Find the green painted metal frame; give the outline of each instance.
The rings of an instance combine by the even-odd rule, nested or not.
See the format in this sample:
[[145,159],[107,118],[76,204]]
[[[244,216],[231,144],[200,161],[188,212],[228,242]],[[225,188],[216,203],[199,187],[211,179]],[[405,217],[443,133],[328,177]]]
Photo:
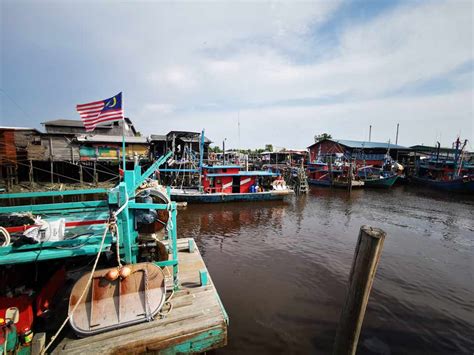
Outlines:
[[[170,240],[169,247],[171,258],[166,261],[155,263],[160,266],[173,266],[174,289],[178,289],[178,258],[176,221],[177,211],[175,201],[168,204],[139,203],[135,201],[136,189],[142,185],[173,153],[169,153],[156,160],[142,175],[141,168],[138,164],[133,170],[124,170],[124,180],[111,190],[101,189],[77,190],[42,192],[31,192],[11,194],[0,194],[1,199],[46,197],[70,195],[97,194],[107,194],[107,199],[94,201],[72,202],[45,204],[29,204],[7,207],[0,207],[0,214],[4,213],[23,212],[40,213],[45,212],[63,215],[74,212],[93,212],[100,209],[102,213],[104,209],[108,207],[110,211],[121,211],[117,217],[117,227],[119,231],[120,243],[120,258],[126,263],[136,263],[138,251],[137,241],[138,233],[135,229],[135,210],[142,209],[150,209],[169,210],[170,218],[166,229],[167,233],[166,238]],[[13,264],[97,254],[102,236],[103,231],[88,237],[82,237],[67,241],[47,242],[16,247],[8,246],[0,248],[0,265]],[[105,250],[110,249],[117,239],[108,232],[105,242]],[[170,191],[168,187],[167,192],[169,197]]]

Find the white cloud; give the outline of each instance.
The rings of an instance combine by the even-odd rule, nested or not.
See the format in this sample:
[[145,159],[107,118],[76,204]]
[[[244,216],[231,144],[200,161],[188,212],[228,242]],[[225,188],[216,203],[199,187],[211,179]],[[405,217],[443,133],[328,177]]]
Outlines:
[[[135,2],[116,3],[112,8],[109,2],[99,2],[85,9],[82,3],[51,3],[36,5],[22,3],[14,22],[23,35],[13,39],[17,42],[25,41],[40,48],[55,48],[59,59],[64,51],[73,51],[75,55],[85,55],[97,62],[105,62],[116,75],[114,85],[122,85],[127,98],[127,112],[144,133],[160,133],[170,129],[197,130],[206,127],[212,139],[236,136],[236,115],[240,108],[243,125],[247,121],[248,133],[242,132],[242,144],[253,146],[263,145],[262,139],[279,145],[300,146],[310,142],[315,132],[328,131],[342,138],[364,138],[366,127],[372,123],[381,141],[388,139],[399,121],[418,129],[407,135],[405,144],[425,143],[439,132],[444,131],[444,144],[449,144],[460,129],[467,138],[472,138],[472,73],[449,73],[473,59],[473,3],[469,1],[408,2],[361,23],[347,21],[342,28],[332,29],[341,36],[333,43],[321,40],[318,28],[332,17],[341,4],[337,1],[297,2],[272,2],[205,2],[201,3]],[[450,87],[444,88],[445,95],[424,92],[423,96],[389,98],[390,94],[412,84],[443,77],[451,78]],[[306,106],[284,106],[281,102],[300,102],[306,99],[322,99],[340,96],[340,103]],[[102,94],[103,87],[90,88],[90,96]],[[58,40],[58,32],[66,35],[68,40]],[[77,45],[84,45],[84,49],[77,53]],[[105,27],[103,13],[108,13]],[[57,75],[67,81],[68,75]]]

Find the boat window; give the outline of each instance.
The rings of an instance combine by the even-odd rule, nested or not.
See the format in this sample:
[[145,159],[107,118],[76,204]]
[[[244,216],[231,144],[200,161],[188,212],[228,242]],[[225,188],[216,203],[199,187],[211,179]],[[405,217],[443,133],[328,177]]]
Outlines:
[[223,172],[227,172],[227,168],[223,168],[222,171]]

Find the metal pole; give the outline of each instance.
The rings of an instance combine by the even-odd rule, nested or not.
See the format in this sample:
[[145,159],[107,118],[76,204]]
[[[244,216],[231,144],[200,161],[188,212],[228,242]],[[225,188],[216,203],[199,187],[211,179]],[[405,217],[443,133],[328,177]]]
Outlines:
[[124,173],[126,169],[126,159],[125,155],[126,153],[125,134],[125,126],[126,122],[125,117],[125,110],[123,96],[122,94],[122,103],[121,101],[122,107],[123,118],[122,121],[122,151],[123,169]]
[[371,137],[372,125],[370,125],[369,128],[369,142],[371,142]]
[[226,138],[224,138],[223,143],[223,162],[224,166],[226,162],[225,155],[225,144]]
[[396,141],[395,144],[398,145],[398,141],[399,129],[399,123],[397,123],[396,137]]
[[202,169],[203,163],[204,149],[205,135],[205,131],[206,130],[202,129],[199,149],[200,150],[199,167],[199,190],[202,191]]

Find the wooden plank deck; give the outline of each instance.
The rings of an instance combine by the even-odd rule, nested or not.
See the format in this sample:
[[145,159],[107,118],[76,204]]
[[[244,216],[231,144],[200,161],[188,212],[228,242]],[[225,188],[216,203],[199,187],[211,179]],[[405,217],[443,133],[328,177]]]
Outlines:
[[[189,353],[202,352],[221,347],[227,345],[227,328],[228,318],[219,298],[217,291],[213,284],[212,280],[208,275],[208,284],[201,287],[199,270],[207,270],[198,249],[194,246],[194,251],[190,252],[188,246],[189,239],[178,239],[178,246],[179,273],[180,289],[175,292],[171,300],[172,308],[171,312],[162,318],[158,317],[152,321],[80,339],[76,338],[72,333],[67,335],[54,350],[53,354],[82,354],[87,353],[116,354],[120,353],[137,354],[151,352],[171,354],[178,353]],[[166,313],[167,305],[161,310]]]

